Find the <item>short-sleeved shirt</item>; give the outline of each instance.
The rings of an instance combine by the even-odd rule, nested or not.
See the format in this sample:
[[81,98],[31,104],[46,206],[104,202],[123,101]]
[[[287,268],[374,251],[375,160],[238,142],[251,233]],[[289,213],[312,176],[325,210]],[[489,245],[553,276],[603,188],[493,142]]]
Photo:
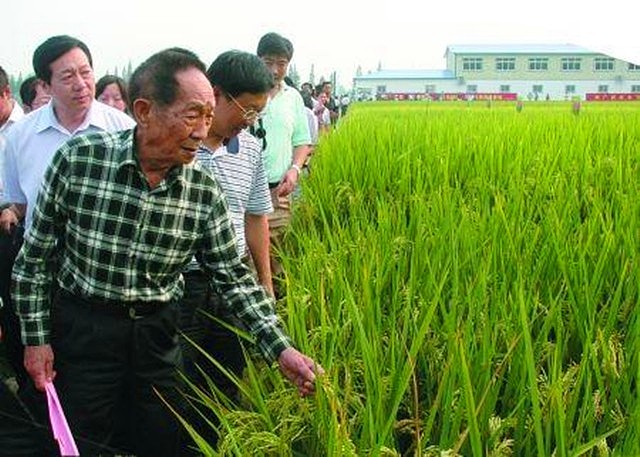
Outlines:
[[293,148],[303,145],[308,145],[312,144],[306,115],[304,109],[304,104],[301,96],[297,90],[283,83],[281,88],[275,96],[268,102],[263,119],[263,123],[266,134],[267,146],[263,153],[264,164],[267,174],[268,183],[278,183],[291,165]]
[[194,255],[198,255],[215,291],[221,295],[227,311],[240,320],[255,337],[265,357],[273,361],[291,342],[282,329],[273,308],[273,302],[240,257],[222,191],[214,178],[198,164],[173,167],[156,187],[151,188],[140,166],[132,130],[115,133],[103,132],[77,136],[60,146],[48,168],[33,214],[33,227],[25,234],[25,241],[13,269],[14,301],[20,319],[23,342],[27,345],[43,345],[50,340],[50,292],[54,276],[61,288],[91,300],[121,302],[167,302],[181,299],[184,284],[181,273]]
[[12,203],[27,204],[27,209],[25,225],[27,232],[31,225],[32,211],[43,180],[45,171],[57,149],[67,140],[79,134],[101,131],[118,131],[132,128],[135,124],[134,120],[124,113],[97,101],[93,102],[83,123],[75,131],[70,132],[58,122],[54,112],[54,102],[50,101],[47,105],[26,115],[22,120],[14,124],[6,136],[4,175],[5,200]]
[[231,219],[238,241],[239,250],[241,254],[246,253],[247,249],[245,233],[245,213],[260,215],[274,212],[264,168],[262,161],[261,144],[249,133],[242,131],[238,136],[231,139],[227,145],[222,145],[214,151],[204,146],[197,152],[197,160],[206,170],[210,170],[220,185],[227,200]]

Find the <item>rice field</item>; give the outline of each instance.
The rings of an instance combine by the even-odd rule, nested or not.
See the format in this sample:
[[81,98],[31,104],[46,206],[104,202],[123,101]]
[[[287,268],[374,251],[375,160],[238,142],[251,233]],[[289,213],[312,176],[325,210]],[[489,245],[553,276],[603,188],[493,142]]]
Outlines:
[[513,103],[376,103],[355,105],[317,150],[283,251],[288,291],[278,310],[301,349],[321,362],[326,371],[315,398],[304,400],[271,368],[252,364],[243,382],[244,404],[237,409],[212,396],[210,403],[221,416],[224,435],[213,455],[325,456],[640,456],[640,309],[640,104],[582,104],[577,114],[570,103],[526,103],[520,112]]

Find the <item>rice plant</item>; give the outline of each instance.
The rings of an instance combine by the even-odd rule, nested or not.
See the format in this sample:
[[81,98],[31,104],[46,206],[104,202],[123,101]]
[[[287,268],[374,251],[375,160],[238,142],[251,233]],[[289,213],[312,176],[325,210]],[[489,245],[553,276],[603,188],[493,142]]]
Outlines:
[[[288,329],[303,351],[319,359],[326,371],[314,400],[303,400],[267,366],[251,367],[246,382],[247,401],[240,414],[253,414],[256,420],[230,422],[223,435],[240,437],[220,455],[296,455],[319,456],[365,455],[564,456],[640,455],[640,406],[638,397],[640,330],[639,313],[640,159],[639,104],[582,104],[580,116],[573,115],[570,103],[529,104],[517,111],[513,104],[407,103],[356,104],[316,151],[282,255],[287,277],[287,297],[278,306]],[[259,437],[287,435],[287,444],[258,447]]]

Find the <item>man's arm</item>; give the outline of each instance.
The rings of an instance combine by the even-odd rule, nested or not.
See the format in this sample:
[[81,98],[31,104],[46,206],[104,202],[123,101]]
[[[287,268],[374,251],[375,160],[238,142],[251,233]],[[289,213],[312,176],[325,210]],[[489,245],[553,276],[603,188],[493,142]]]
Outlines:
[[50,345],[50,292],[53,279],[53,263],[51,259],[56,255],[58,248],[58,240],[62,239],[67,198],[67,177],[68,161],[61,148],[56,154],[45,175],[45,182],[39,193],[36,205],[33,212],[33,223],[25,238],[23,246],[16,260],[13,271],[13,299],[20,321],[22,340],[25,345],[24,362],[25,367],[38,389],[43,390],[47,381],[51,381],[55,376],[53,369],[54,355]]
[[309,143],[295,147],[293,150],[293,154],[292,165],[285,173],[280,183],[276,189],[278,196],[287,196],[295,189],[300,177],[300,172],[311,150]]
[[245,216],[245,234],[247,245],[257,272],[259,281],[271,296],[274,297],[271,268],[270,265],[270,246],[268,218],[265,214],[260,215],[247,213]]

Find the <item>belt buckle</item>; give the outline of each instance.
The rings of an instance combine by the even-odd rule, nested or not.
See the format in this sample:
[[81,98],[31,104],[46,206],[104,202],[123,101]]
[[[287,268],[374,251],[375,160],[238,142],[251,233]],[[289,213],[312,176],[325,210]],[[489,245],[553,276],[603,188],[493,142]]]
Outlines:
[[134,306],[129,306],[128,312],[129,316],[132,320],[138,320],[142,318],[143,316],[138,315],[137,316],[136,311]]

